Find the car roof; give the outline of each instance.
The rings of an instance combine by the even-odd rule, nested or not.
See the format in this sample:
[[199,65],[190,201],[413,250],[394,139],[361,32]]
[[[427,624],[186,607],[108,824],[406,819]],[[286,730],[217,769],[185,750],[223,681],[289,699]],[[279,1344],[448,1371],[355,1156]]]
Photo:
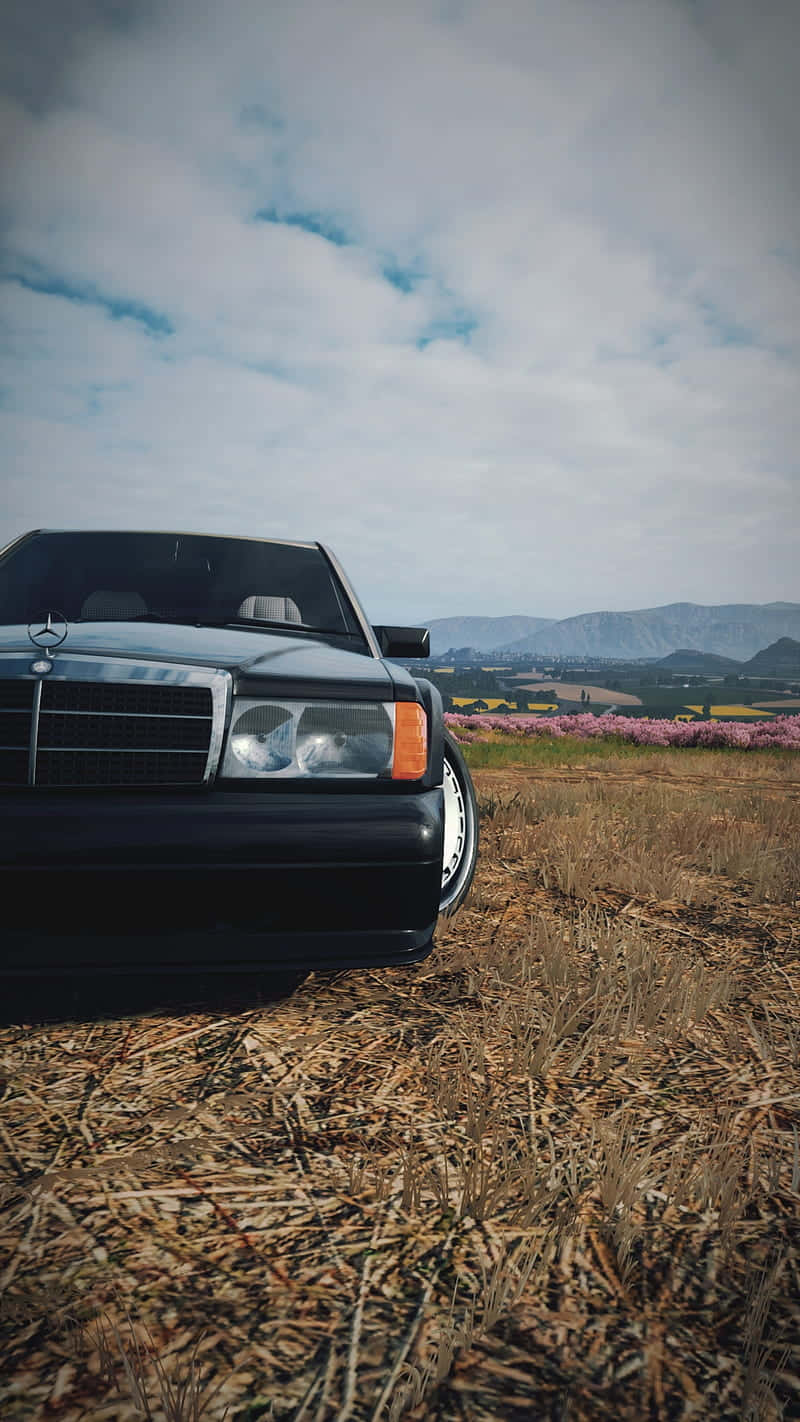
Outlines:
[[27,532],[23,537],[35,534],[65,533],[70,534],[78,533],[117,534],[157,534],[173,537],[195,537],[229,539],[237,541],[251,541],[314,549],[320,548],[319,542],[272,538],[260,538],[247,535],[227,534],[193,530],[115,528],[111,529],[81,528],[38,528]]

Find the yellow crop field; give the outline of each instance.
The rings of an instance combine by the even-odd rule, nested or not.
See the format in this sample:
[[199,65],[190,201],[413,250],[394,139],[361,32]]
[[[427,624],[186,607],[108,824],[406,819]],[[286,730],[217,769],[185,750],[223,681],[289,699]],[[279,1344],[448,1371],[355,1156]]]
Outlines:
[[[759,708],[737,705],[730,706],[722,705],[711,705],[711,718],[713,719],[715,714],[719,716],[727,716],[740,718],[751,717],[758,719],[765,719],[774,714]],[[687,709],[701,714],[703,707],[699,705],[690,705],[686,703]]]
[[502,705],[514,705],[503,698],[469,697],[452,697],[453,704],[460,706],[471,705],[480,700],[489,710],[493,710]]
[[453,706],[462,706],[473,705],[476,701],[480,701],[486,706],[488,711],[492,711],[503,704],[513,707],[519,712],[528,711],[550,711],[558,709],[557,703],[535,703],[515,701],[510,701],[504,698],[470,697],[452,697]]

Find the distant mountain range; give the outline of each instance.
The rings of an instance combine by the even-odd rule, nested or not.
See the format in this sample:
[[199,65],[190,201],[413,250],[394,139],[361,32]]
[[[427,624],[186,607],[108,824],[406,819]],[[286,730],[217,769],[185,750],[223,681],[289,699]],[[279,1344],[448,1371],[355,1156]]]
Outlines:
[[432,620],[424,624],[430,628],[431,654],[438,655],[451,648],[470,647],[482,652],[528,639],[547,628],[556,624],[556,620],[518,615],[502,617],[454,617]]
[[623,659],[662,658],[679,649],[694,649],[742,662],[781,638],[800,639],[800,603],[777,602],[763,605],[745,604],[710,606],[686,603],[626,612],[594,612],[559,620],[520,616],[491,618],[483,617],[454,617],[429,620],[431,655],[438,657],[451,648],[472,647],[483,654],[536,653],[569,656],[593,656]]

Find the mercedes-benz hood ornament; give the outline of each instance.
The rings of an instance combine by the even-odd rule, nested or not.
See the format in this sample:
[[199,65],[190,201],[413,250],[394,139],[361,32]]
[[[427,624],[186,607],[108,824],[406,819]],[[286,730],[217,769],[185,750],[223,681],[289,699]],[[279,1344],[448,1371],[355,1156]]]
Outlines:
[[37,626],[35,622],[29,623],[27,630],[30,641],[37,647],[49,652],[64,642],[68,634],[68,625],[64,615],[56,611],[48,611],[45,624]]

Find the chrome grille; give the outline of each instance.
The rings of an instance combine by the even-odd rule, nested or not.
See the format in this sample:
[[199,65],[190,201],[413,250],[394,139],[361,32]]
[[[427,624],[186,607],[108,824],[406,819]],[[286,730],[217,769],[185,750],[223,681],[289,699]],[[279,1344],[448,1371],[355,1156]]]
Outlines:
[[39,719],[38,744],[39,754],[44,750],[73,751],[81,750],[110,751],[170,750],[193,751],[207,755],[210,735],[211,697],[208,692],[208,708],[205,715],[151,713],[145,716],[132,713],[52,711],[47,704],[48,687],[44,687]]
[[203,783],[206,753],[195,754],[108,752],[70,750],[55,752],[40,747],[37,755],[35,784],[41,786],[77,786],[184,785]]
[[28,768],[35,686],[32,680],[5,680],[0,683],[0,784],[25,785],[28,780]]
[[[202,785],[216,766],[224,708],[224,692],[220,692],[218,673],[205,674],[212,685],[184,685],[171,681],[142,681],[140,669],[132,665],[123,681],[94,680],[0,678],[0,785],[53,787]],[[187,674],[194,682],[204,674],[192,671]]]
[[70,711],[125,714],[143,716],[209,716],[211,704],[209,687],[161,685],[131,681],[120,683],[101,681],[86,682],[66,681],[45,681],[44,686],[46,693],[42,706],[53,711]]

